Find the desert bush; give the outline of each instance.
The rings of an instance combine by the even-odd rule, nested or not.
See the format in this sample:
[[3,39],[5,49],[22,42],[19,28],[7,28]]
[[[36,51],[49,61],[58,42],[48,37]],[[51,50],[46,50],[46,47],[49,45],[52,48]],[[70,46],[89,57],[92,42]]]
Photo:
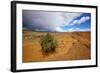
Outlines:
[[42,35],[40,39],[41,46],[42,48],[42,52],[45,54],[52,53],[50,52],[55,52],[56,50],[57,44],[57,40],[55,40],[53,36],[49,33],[45,34],[47,35]]

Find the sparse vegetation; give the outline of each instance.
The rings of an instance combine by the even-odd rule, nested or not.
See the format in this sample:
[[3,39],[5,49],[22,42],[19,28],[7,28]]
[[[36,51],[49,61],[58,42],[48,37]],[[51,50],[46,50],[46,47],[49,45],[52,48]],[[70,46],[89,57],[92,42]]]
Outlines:
[[57,47],[57,40],[55,39],[54,38],[50,33],[45,34],[47,35],[42,35],[40,39],[40,42],[42,49],[43,54],[47,54],[55,52]]
[[[44,39],[47,35],[47,32],[41,32],[27,31],[23,31],[23,35],[22,52],[23,53],[22,60],[23,63],[40,62],[53,61],[64,61],[79,60],[84,60],[91,59],[91,32],[63,32],[61,33],[57,32],[59,33],[55,32],[57,33],[53,32],[48,32],[51,37],[52,35],[52,39],[55,39],[52,41],[57,40],[54,42],[57,42],[57,45],[55,49],[53,48],[54,51],[50,51],[49,51],[52,48],[49,48],[50,49],[49,50],[45,50],[45,49],[49,49],[48,48],[41,48],[43,47],[42,45],[43,43],[41,42],[46,41],[47,43],[46,39],[48,38]],[[48,53],[44,51],[48,51],[50,52],[48,52]],[[76,35],[79,34],[81,35]],[[31,37],[32,39],[29,38]],[[27,35],[29,36],[26,36]]]

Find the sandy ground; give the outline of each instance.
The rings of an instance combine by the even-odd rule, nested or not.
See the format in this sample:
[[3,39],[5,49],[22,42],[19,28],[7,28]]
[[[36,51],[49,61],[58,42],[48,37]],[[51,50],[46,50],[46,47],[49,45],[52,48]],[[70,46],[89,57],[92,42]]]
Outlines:
[[90,41],[91,43],[90,36],[90,32],[72,32],[56,33],[51,33],[58,42],[58,47],[56,48],[56,52],[54,53],[52,53],[48,55],[43,55],[41,51],[41,46],[39,42],[40,42],[40,37],[38,36],[43,35],[47,34],[44,32],[35,32],[27,31],[23,31],[23,53],[22,51],[23,55],[22,60],[24,63],[33,62],[49,61],[54,61],[69,60],[81,60],[90,59],[91,57],[91,49],[90,45],[91,47]]

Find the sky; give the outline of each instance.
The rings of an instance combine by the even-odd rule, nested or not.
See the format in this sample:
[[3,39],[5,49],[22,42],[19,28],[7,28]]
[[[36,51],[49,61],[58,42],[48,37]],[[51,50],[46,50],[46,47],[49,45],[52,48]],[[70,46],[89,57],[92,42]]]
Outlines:
[[80,32],[85,31],[90,31],[91,27],[91,15],[90,13],[86,13],[72,12],[60,12],[48,11],[44,11],[28,10],[23,10],[22,15],[23,25],[23,29],[26,29],[34,31],[42,31],[57,32],[69,32],[82,31]]

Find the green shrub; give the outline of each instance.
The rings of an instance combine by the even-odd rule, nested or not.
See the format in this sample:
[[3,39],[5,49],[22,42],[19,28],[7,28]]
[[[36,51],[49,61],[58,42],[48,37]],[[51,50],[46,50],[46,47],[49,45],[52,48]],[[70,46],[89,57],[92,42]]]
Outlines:
[[56,50],[57,44],[57,40],[55,40],[53,36],[49,33],[45,34],[47,35],[42,35],[40,39],[41,46],[42,48],[42,52],[45,54],[52,53],[50,52],[55,52]]

